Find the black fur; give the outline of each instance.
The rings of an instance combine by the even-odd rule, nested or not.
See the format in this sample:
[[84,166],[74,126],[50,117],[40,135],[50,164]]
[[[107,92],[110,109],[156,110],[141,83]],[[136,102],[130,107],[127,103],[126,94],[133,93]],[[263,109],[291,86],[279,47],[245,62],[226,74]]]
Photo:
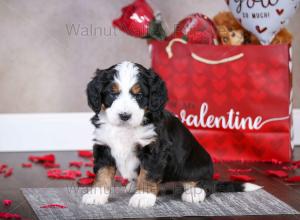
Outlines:
[[[145,68],[137,63],[139,70],[139,82],[143,96],[136,98],[140,107],[146,110],[145,116],[147,119],[145,124],[152,123],[158,136],[155,142],[143,147],[138,146],[136,151],[142,167],[147,171],[148,179],[157,182],[179,181],[184,182],[193,181],[198,182],[198,186],[205,189],[208,195],[215,192],[230,192],[243,191],[243,183],[223,182],[213,181],[213,163],[211,157],[207,152],[197,141],[188,129],[181,123],[179,119],[169,112],[164,110],[167,99],[167,90],[164,82],[153,70]],[[87,92],[89,105],[97,114],[91,119],[95,126],[98,119],[97,115],[101,109],[101,105],[109,107],[114,100],[107,91],[116,71],[112,67],[106,70],[97,70],[96,75],[88,85]],[[95,171],[104,166],[116,164],[110,152],[110,147],[94,145]]]
[[108,146],[96,144],[93,147],[94,165],[94,173],[97,173],[98,170],[104,167],[111,166],[116,166],[115,159],[112,157],[110,148]]
[[101,70],[97,69],[95,75],[92,80],[88,83],[87,90],[88,104],[95,113],[97,114],[101,111],[102,104],[107,107],[111,105],[113,101],[112,97],[105,96],[105,99],[103,99],[105,93],[107,92],[108,88],[107,88],[112,81],[115,73],[117,71],[113,68],[116,66],[113,66],[105,70]]

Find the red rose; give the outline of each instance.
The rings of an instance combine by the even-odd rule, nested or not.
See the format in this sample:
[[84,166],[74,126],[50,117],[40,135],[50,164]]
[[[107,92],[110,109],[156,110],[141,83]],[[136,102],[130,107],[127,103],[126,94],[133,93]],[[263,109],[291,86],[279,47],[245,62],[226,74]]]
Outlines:
[[169,36],[169,39],[176,38],[182,38],[192,43],[207,44],[217,44],[217,32],[213,22],[206,16],[198,13],[189,16],[180,21],[176,27],[176,28],[173,34]]
[[132,36],[136,37],[145,38],[145,37],[157,39],[162,39],[165,37],[165,33],[162,28],[160,21],[156,20],[152,9],[145,0],[136,0],[131,4],[122,8],[122,13],[121,17],[113,21],[113,26],[117,27],[122,31]]

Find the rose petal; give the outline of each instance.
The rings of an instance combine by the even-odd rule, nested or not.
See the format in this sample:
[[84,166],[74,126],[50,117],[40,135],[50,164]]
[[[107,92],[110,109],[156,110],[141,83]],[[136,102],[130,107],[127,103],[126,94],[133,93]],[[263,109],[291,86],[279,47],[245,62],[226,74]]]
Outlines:
[[94,178],[86,177],[85,178],[81,178],[77,181],[78,185],[89,185],[93,184],[94,180]]
[[90,178],[94,178],[97,176],[95,174],[88,170],[86,172],[86,176]]
[[219,180],[220,178],[220,174],[219,173],[215,173],[213,176],[213,180]]
[[124,178],[120,176],[116,176],[114,177],[115,181],[120,182],[122,186],[126,186],[128,183],[129,182],[128,179]]
[[46,154],[48,155],[38,156],[31,155],[27,158],[31,161],[37,163],[42,163],[46,162],[53,163],[55,162],[55,155],[53,154]]
[[44,164],[43,162],[43,166],[46,168],[60,168],[60,164],[53,163],[49,162],[45,162]]
[[7,172],[4,170],[8,167],[7,166],[6,164],[2,164],[0,167],[0,174],[3,173]]
[[269,176],[275,176],[280,178],[284,178],[289,176],[288,175],[285,171],[281,170],[266,170],[265,173]]
[[128,179],[123,178],[121,182],[120,182],[122,186],[126,186],[128,183],[129,182]]
[[4,206],[10,206],[12,204],[12,200],[6,200],[8,199],[2,201]]
[[262,162],[276,164],[277,165],[281,165],[283,162],[279,160],[275,159],[270,159],[272,160],[262,160]]
[[46,205],[40,206],[40,208],[66,208],[68,207],[60,204],[48,204]]
[[117,174],[114,178],[115,181],[120,182],[121,182],[122,178],[121,176],[117,176]]
[[93,152],[92,151],[84,150],[79,150],[78,152],[78,156],[82,157],[87,158],[93,157]]
[[296,161],[293,161],[292,164],[298,166],[300,166],[300,160]]
[[4,175],[4,177],[8,177],[12,175],[13,173],[13,168],[9,168],[8,171],[7,169]]
[[255,181],[255,178],[252,177],[247,175],[231,175],[230,178],[232,181],[238,181],[247,182],[251,182]]
[[74,166],[73,167],[81,168],[81,167],[83,164],[83,162],[81,161],[70,161],[69,164],[70,167]]
[[0,212],[0,218],[3,219],[21,219],[21,216],[18,214],[11,213],[5,212]]
[[32,167],[32,163],[22,163],[22,167],[25,168],[31,168]]
[[251,168],[247,169],[237,169],[229,168],[228,170],[229,172],[233,172],[234,174],[234,172],[239,173],[245,173],[252,172],[252,169]]
[[296,165],[292,165],[290,166],[283,166],[282,169],[284,170],[288,170],[288,171],[297,169],[299,167]]
[[293,183],[296,182],[300,182],[300,176],[292,176],[294,177],[290,177],[284,180],[287,182]]
[[82,171],[74,170],[64,170],[56,169],[52,169],[47,171],[47,175],[49,178],[56,179],[64,179],[73,180],[77,178],[75,177],[80,177],[82,175],[81,172]]
[[85,165],[83,166],[88,167],[93,167],[94,166],[93,162],[87,162],[83,164]]

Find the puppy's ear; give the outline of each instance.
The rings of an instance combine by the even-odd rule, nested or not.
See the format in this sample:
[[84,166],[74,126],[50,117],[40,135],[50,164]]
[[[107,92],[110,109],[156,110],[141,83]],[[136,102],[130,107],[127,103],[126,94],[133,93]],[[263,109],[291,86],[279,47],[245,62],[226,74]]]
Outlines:
[[150,111],[155,117],[159,117],[164,108],[166,103],[168,99],[166,86],[164,81],[160,78],[161,77],[150,68],[148,71],[149,76],[148,80],[149,88],[149,105],[148,107]]
[[103,77],[104,79],[104,74],[105,70],[101,70],[97,69],[95,75],[92,80],[88,83],[86,93],[87,91],[88,104],[93,111],[97,114],[100,112],[102,103],[102,94],[101,94],[104,87],[104,82]]

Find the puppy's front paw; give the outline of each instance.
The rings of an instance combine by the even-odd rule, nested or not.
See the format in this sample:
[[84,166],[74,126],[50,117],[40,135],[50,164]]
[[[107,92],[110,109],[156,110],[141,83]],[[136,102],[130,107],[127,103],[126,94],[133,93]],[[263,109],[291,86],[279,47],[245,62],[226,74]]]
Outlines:
[[186,202],[195,203],[203,202],[206,196],[206,195],[205,191],[201,188],[196,187],[192,187],[192,188],[186,190],[182,195],[182,200]]
[[101,188],[97,187],[96,187],[94,188],[93,188],[87,193],[83,195],[82,199],[82,203],[86,204],[101,205],[107,203],[109,195],[109,189],[106,189],[102,187]]
[[131,198],[129,202],[129,206],[142,208],[146,208],[154,206],[154,205],[156,201],[156,195],[152,193],[143,192],[141,191],[137,191]]

